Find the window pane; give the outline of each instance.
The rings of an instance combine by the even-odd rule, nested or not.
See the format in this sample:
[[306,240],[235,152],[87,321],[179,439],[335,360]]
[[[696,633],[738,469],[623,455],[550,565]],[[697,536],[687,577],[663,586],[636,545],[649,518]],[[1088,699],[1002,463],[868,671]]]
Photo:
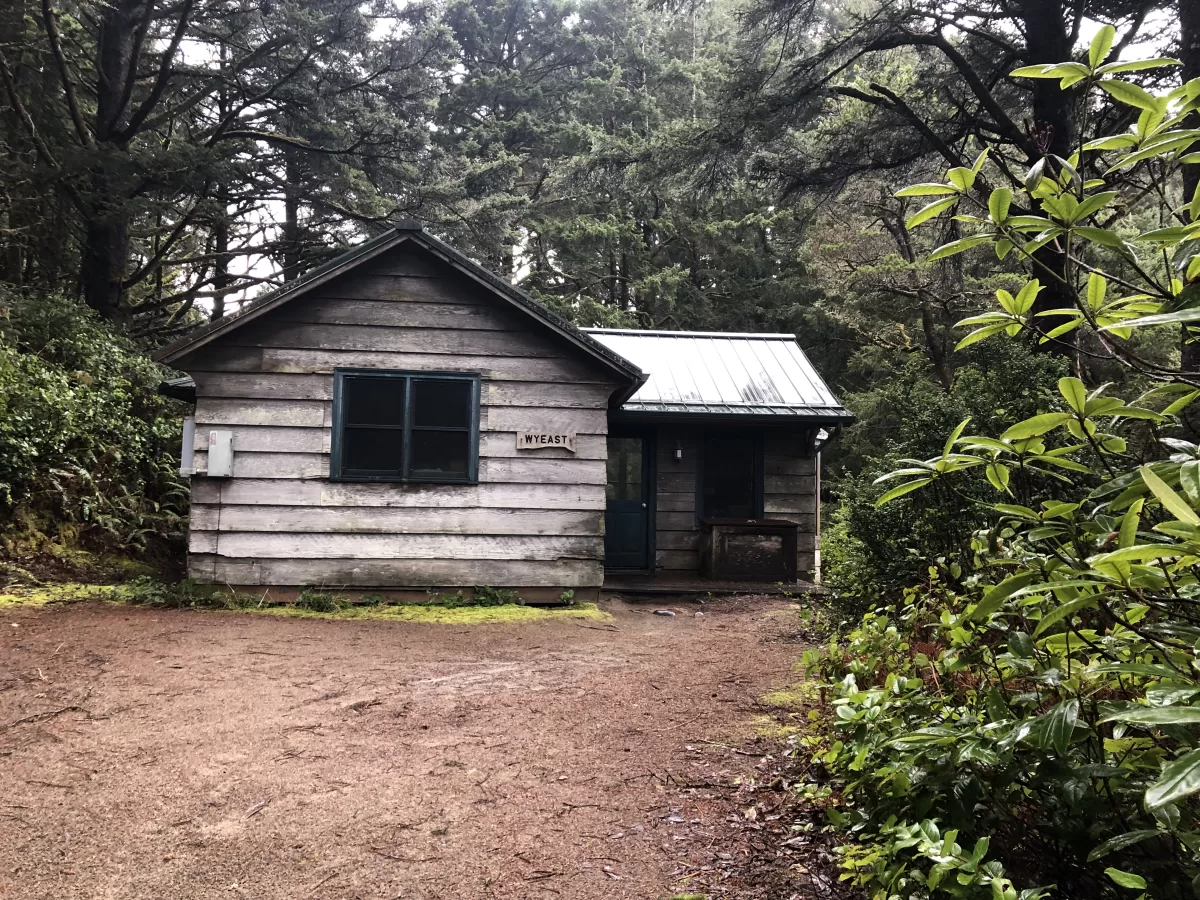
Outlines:
[[727,518],[752,518],[755,514],[755,442],[748,439],[712,439],[705,445],[703,480],[704,517]]
[[402,469],[402,453],[403,431],[399,429],[361,428],[346,427],[342,447],[342,467],[344,471],[364,472],[399,475]]
[[606,498],[610,500],[642,500],[643,461],[642,456],[643,440],[639,438],[617,437],[608,437]]
[[342,401],[345,406],[344,424],[349,425],[389,425],[402,426],[404,421],[404,380],[399,378],[347,377],[343,381],[343,392]]
[[413,422],[414,426],[470,427],[472,382],[460,381],[415,379],[413,383],[414,399]]
[[429,431],[413,430],[410,443],[411,463],[411,472],[416,475],[452,475],[462,477],[467,475],[469,454],[468,450],[470,437],[468,432],[446,431]]

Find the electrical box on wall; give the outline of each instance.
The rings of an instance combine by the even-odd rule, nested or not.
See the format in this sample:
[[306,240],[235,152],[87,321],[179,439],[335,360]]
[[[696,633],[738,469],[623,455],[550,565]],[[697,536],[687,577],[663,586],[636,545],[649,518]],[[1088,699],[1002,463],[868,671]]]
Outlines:
[[209,431],[207,462],[207,470],[206,474],[210,477],[231,477],[233,472],[233,460],[232,431]]

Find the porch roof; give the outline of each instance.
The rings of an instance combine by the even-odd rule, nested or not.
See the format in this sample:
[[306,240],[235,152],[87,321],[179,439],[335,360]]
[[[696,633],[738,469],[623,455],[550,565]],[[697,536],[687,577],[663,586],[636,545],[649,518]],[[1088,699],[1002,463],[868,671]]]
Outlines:
[[646,382],[620,408],[628,413],[651,414],[756,417],[830,424],[849,423],[854,417],[840,404],[790,334],[748,334],[607,329],[594,328],[583,331],[648,374]]

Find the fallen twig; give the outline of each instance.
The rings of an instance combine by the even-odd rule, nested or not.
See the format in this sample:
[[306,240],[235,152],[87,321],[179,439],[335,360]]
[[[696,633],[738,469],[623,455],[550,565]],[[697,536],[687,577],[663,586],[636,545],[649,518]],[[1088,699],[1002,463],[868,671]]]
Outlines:
[[92,714],[87,710],[80,706],[76,705],[68,705],[58,709],[35,714],[21,718],[0,726],[0,730],[5,730],[20,725],[55,717],[69,711],[78,711],[83,713],[90,718]]

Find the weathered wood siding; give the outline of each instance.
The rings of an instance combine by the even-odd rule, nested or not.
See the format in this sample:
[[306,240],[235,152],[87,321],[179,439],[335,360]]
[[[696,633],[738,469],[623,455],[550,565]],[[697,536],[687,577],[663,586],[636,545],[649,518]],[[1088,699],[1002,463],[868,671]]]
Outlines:
[[[656,567],[665,572],[699,572],[701,534],[698,509],[698,473],[701,462],[703,429],[664,427],[658,430],[657,451]],[[816,569],[818,540],[816,458],[806,455],[804,436],[799,433],[768,430],[764,437],[764,512],[766,517],[796,522],[799,527],[797,546],[797,570],[801,578],[810,578]],[[683,458],[677,461],[673,455],[677,446],[683,450]]]
[[[675,428],[663,426],[659,428],[656,452],[657,487],[656,532],[656,568],[666,574],[699,572],[700,527],[697,506],[697,477],[701,451],[701,432],[690,428]],[[675,460],[674,452],[677,446],[683,449],[682,460]]]
[[767,431],[764,442],[764,512],[766,517],[796,522],[799,526],[797,542],[797,572],[801,579],[810,580],[814,577],[817,565],[818,533],[817,458],[806,454],[804,435]]
[[[535,322],[423,252],[402,249],[370,262],[197,350],[178,365],[197,381],[196,467],[205,468],[209,429],[233,431],[233,478],[193,478],[189,572],[198,582],[243,585],[323,585],[331,587],[593,587],[602,582],[604,490],[608,400],[616,385],[604,371]],[[478,485],[407,485],[329,482],[333,381],[335,367],[474,373],[482,375]],[[577,431],[577,453],[558,447],[518,453],[517,431]]]

